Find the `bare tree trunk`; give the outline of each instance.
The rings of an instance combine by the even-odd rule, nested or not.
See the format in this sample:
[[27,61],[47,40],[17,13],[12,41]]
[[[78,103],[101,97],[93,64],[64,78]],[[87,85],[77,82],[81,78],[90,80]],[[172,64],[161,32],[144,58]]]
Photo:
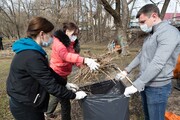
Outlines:
[[[101,4],[103,5],[105,10],[111,14],[114,19],[114,21],[116,29],[116,36],[122,49],[122,55],[126,55],[128,54],[127,39],[127,34],[126,29],[127,31],[127,26],[128,22],[127,19],[129,16],[129,12],[127,2],[126,0],[116,0],[116,6],[115,11],[106,0],[101,0]],[[121,11],[122,13],[123,16],[121,16]],[[122,9],[121,7],[122,5]]]
[[119,15],[119,20],[121,18],[120,13],[121,6],[119,5],[121,4],[120,0],[116,0],[116,7],[115,11],[117,12],[117,15]]
[[129,16],[128,21],[130,23],[132,12],[133,11],[136,0],[132,0],[133,4],[132,2],[132,6],[129,12]]
[[97,38],[97,12],[94,16],[94,29],[95,27],[94,31],[95,37],[95,41]]
[[55,13],[56,13],[56,24],[59,24],[61,16],[60,16],[61,2],[60,0],[55,0],[55,5],[57,5],[56,9],[57,9]]
[[122,54],[124,55],[128,55],[129,54],[127,41],[128,39],[127,28],[129,25],[129,20],[128,22],[129,16],[129,10],[128,5],[126,0],[122,0],[122,17],[123,15],[122,20],[124,26],[123,27],[123,31],[121,33],[124,38],[122,38],[122,46],[121,44],[122,48]]
[[88,10],[87,3],[85,3],[85,7],[86,15],[84,20],[85,24],[85,29],[86,27],[85,31],[86,29],[86,41],[90,42],[89,41],[90,39],[89,36],[90,36],[89,33],[89,20],[88,22],[89,18],[89,15]]
[[29,22],[30,16],[30,7],[29,7],[31,4],[31,0],[30,1],[30,2],[25,4],[25,3],[21,0],[20,1],[25,12]]
[[[107,29],[106,24],[108,21],[108,17],[110,16],[109,13],[105,13],[105,14],[102,19],[101,29],[101,33],[103,40],[104,38],[105,37],[103,37],[105,33],[109,34],[108,33],[110,34],[110,32],[106,32],[106,27]],[[105,39],[106,39],[107,38],[105,38]]]
[[165,15],[167,8],[169,4],[170,0],[165,0],[165,3],[164,1],[163,7],[161,11],[161,19],[163,19]]
[[80,14],[79,16],[80,12],[80,0],[77,0],[77,14],[76,12],[77,16],[76,20],[78,25],[79,25],[79,20]]
[[19,39],[21,37],[20,32],[20,28],[19,27],[21,20],[20,22],[21,12],[20,8],[21,8],[20,0],[18,0],[18,10],[17,23],[16,25],[18,36]]
[[[18,25],[19,20],[18,22],[18,16],[16,14],[15,5],[14,7],[14,2],[11,0],[10,0],[11,6],[9,6],[9,5],[6,1],[6,3],[13,18],[14,27],[17,29],[15,29],[17,32],[17,37],[20,38],[19,23]],[[21,7],[20,6],[20,2],[18,0],[18,7]],[[20,8],[18,9],[18,11],[19,9],[18,13],[21,13],[19,12],[20,10]],[[19,17],[20,17],[20,16],[19,15]]]
[[96,41],[95,37],[94,26],[93,21],[93,17],[92,4],[92,0],[89,0],[90,10],[90,23],[92,36],[92,41],[96,42],[94,41]]
[[126,0],[121,0],[122,4],[122,17],[123,15],[122,19],[122,23],[124,26],[123,27],[124,31],[127,31],[127,29],[129,22],[128,23],[129,15],[129,10],[128,5]]
[[75,9],[77,6],[76,7],[77,3],[76,2],[78,1],[72,1],[72,7],[70,6],[72,10],[72,16],[73,14],[72,19],[75,20],[76,20],[76,11],[75,10],[77,9]]
[[98,27],[97,28],[98,32],[96,33],[98,33],[97,38],[98,41],[101,41],[101,7],[98,3],[98,10],[97,8],[98,13],[97,11],[98,15],[98,19],[97,17],[98,21],[97,24],[98,22]]

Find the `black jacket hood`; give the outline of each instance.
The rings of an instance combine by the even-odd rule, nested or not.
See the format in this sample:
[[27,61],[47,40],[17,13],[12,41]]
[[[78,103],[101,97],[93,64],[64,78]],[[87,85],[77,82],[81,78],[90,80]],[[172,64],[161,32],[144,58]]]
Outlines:
[[67,48],[70,44],[70,40],[68,36],[61,30],[57,30],[54,34],[55,37],[58,38]]

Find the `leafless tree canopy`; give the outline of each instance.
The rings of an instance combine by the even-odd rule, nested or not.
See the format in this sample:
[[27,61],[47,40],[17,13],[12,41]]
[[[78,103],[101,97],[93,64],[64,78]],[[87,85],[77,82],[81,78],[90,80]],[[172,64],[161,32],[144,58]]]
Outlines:
[[[112,33],[114,29],[116,34],[120,34],[124,43],[126,43],[127,39],[127,31],[131,12],[131,8],[129,11],[128,5],[132,3],[134,4],[136,0],[0,0],[0,35],[11,38],[15,37],[18,38],[26,36],[26,31],[27,25],[30,19],[34,16],[41,16],[46,18],[52,22],[55,26],[55,30],[61,28],[63,22],[72,21],[79,25],[81,32],[80,38],[85,42],[92,41],[98,41],[102,42],[105,40],[111,41],[114,37]],[[166,4],[163,10],[165,11],[169,2],[165,2]],[[115,6],[115,8],[112,7]],[[168,1],[170,0],[165,0]]]

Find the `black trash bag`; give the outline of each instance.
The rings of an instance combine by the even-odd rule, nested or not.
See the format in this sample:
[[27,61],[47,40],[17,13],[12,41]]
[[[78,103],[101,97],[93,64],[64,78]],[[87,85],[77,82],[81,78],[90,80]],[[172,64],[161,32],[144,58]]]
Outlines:
[[88,92],[88,96],[84,99],[79,101],[80,105],[82,109],[83,115],[84,120],[129,120],[129,109],[128,105],[129,103],[129,99],[123,95],[125,87],[124,86],[120,81],[118,82],[119,81],[106,80],[108,81],[104,81],[81,87],[80,89],[86,91],[87,94]]

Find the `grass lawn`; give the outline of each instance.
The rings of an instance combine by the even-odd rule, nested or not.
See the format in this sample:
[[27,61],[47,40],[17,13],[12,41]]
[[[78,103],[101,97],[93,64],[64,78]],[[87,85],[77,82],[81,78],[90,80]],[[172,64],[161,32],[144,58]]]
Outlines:
[[2,58],[0,58],[0,102],[1,100],[0,105],[0,120],[11,120],[12,118],[9,108],[9,104],[8,95],[6,93],[6,81],[9,71],[10,64],[11,62],[11,58],[6,58],[8,59]]

